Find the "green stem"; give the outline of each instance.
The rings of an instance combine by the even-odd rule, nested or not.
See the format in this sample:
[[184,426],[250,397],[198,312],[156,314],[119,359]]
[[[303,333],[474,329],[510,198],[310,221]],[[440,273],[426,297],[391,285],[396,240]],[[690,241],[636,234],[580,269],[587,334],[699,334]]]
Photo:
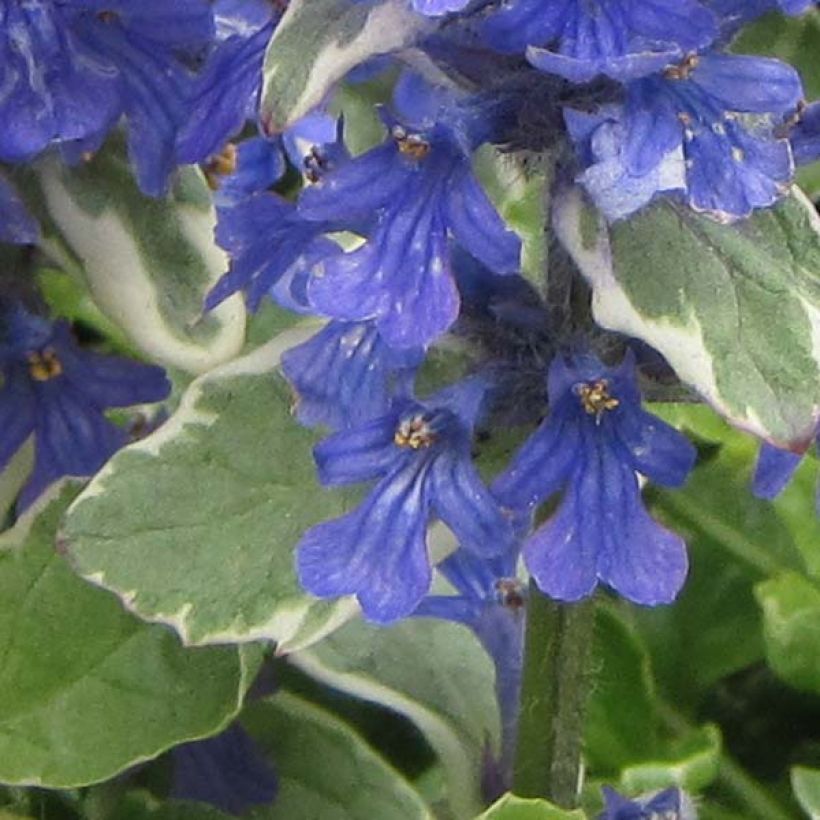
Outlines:
[[594,622],[594,607],[591,601],[570,605],[557,604],[543,595],[531,580],[527,606],[527,618],[517,744],[513,778],[513,791],[521,797],[545,797],[564,808],[573,808],[577,803],[582,741],[584,709],[590,682],[588,667]]

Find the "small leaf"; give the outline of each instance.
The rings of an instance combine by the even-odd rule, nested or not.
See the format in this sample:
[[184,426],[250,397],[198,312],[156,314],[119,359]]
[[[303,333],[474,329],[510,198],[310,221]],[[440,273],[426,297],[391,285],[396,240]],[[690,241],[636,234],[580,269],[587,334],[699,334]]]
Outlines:
[[430,820],[431,816],[424,802],[404,778],[376,753],[348,726],[333,715],[290,694],[282,692],[265,701],[249,704],[241,721],[269,758],[279,777],[279,791],[273,804],[255,810],[253,816],[259,820],[312,820],[322,818],[341,820]]
[[820,404],[820,353],[815,339],[820,338],[820,218],[809,201],[797,191],[774,208],[757,211],[749,220],[725,226],[666,199],[607,229],[574,188],[555,202],[554,222],[557,233],[592,286],[594,318],[604,327],[644,339],[666,357],[681,379],[700,392],[731,423],[782,446],[806,447],[813,435]]
[[794,767],[791,771],[791,781],[794,794],[801,806],[812,820],[820,819],[820,770],[803,767]]
[[306,645],[340,625],[357,610],[351,600],[319,601],[302,592],[295,574],[293,549],[305,530],[316,522],[344,514],[350,494],[319,488],[310,451],[316,436],[298,425],[291,415],[292,392],[276,368],[281,352],[304,339],[314,329],[294,328],[243,358],[215,370],[193,382],[173,417],[151,436],[119,452],[71,507],[62,533],[76,568],[84,577],[118,594],[131,610],[146,619],[172,625],[189,645],[270,639],[277,642],[280,652]]
[[714,725],[706,725],[687,736],[677,743],[663,759],[655,760],[628,767],[622,771],[620,790],[629,794],[634,794],[676,786],[691,792],[700,792],[717,778],[721,751],[721,738],[719,730]]
[[227,724],[239,710],[252,672],[250,659],[233,647],[184,650],[169,630],[144,624],[126,613],[115,598],[79,580],[53,547],[57,522],[78,488],[63,484],[37,503],[0,540],[0,685],[0,782],[67,788],[107,779],[134,763],[154,757],[175,744],[213,734]]
[[542,799],[521,798],[509,792],[501,798],[475,820],[584,820],[585,816],[583,812],[579,810],[569,811],[561,809]]
[[267,133],[277,133],[283,131],[323,101],[329,90],[353,68],[369,58],[406,47],[433,25],[422,15],[414,12],[407,0],[366,0],[362,3],[351,0],[292,0],[268,47],[264,64],[260,116]]
[[764,636],[768,661],[773,670],[788,683],[798,689],[820,693],[820,589],[805,578],[792,571],[758,585],[755,592],[764,614]]
[[72,170],[53,160],[43,161],[37,171],[39,189],[49,218],[44,245],[58,263],[84,280],[97,306],[153,361],[199,374],[237,355],[244,341],[245,315],[240,296],[228,300],[207,315],[202,313],[203,298],[228,267],[226,258],[213,239],[215,217],[206,186],[199,172],[192,168],[181,169],[178,189],[167,199],[153,199],[142,195],[132,177],[126,157],[115,141],[88,163]]
[[350,694],[384,705],[407,717],[420,729],[439,756],[447,775],[450,799],[456,816],[465,818],[477,813],[480,805],[479,783],[483,753],[487,744],[497,750],[500,730],[498,709],[495,697],[493,665],[475,637],[465,627],[443,621],[410,619],[386,629],[354,621],[310,649],[290,655],[290,661],[316,680]]

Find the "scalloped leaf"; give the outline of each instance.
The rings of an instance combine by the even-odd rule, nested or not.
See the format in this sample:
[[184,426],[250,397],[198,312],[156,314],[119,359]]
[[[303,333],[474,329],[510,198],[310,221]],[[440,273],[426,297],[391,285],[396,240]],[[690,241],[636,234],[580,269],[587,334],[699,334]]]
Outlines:
[[238,355],[244,342],[245,312],[240,296],[233,297],[205,316],[202,312],[203,298],[228,267],[226,257],[214,240],[215,215],[203,176],[193,167],[182,168],[173,194],[163,200],[143,196],[133,179],[123,148],[115,140],[82,166],[68,169],[53,158],[42,162],[37,169],[40,204],[47,212],[44,247],[60,265],[84,281],[98,307],[153,361],[199,374]]
[[297,424],[291,415],[292,392],[277,368],[281,352],[302,341],[314,328],[289,330],[264,346],[193,381],[175,414],[157,432],[117,453],[70,508],[61,537],[80,575],[116,593],[139,617],[173,626],[188,645],[271,639],[282,653],[310,643],[337,627],[357,611],[352,600],[320,601],[301,591],[295,572],[292,549],[308,526],[345,513],[351,493],[322,489],[317,483],[310,449],[317,437]]
[[811,439],[820,411],[820,218],[810,202],[797,190],[774,208],[759,211],[743,222],[725,226],[670,200],[663,200],[608,228],[575,188],[558,197],[553,211],[555,230],[593,288],[593,311],[598,324],[647,341],[665,356],[682,380],[694,388],[734,425],[782,446],[805,449]]
[[115,598],[77,579],[53,545],[58,521],[79,488],[66,484],[56,487],[23,515],[14,528],[0,536],[0,689],[0,782],[66,789],[107,779],[133,764],[154,757],[174,745],[218,732],[236,716],[258,660],[255,647],[240,651],[235,647],[184,649],[170,630],[145,624],[126,613]]

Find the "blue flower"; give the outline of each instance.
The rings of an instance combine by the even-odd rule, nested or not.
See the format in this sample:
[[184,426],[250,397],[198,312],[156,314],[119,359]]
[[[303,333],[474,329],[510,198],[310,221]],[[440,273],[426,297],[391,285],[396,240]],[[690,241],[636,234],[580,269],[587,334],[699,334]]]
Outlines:
[[28,212],[18,193],[10,181],[9,182],[0,170],[0,242],[19,244],[35,244],[39,238],[39,227],[36,221]]
[[526,52],[528,60],[538,68],[576,82],[586,82],[601,74],[623,81],[651,74],[683,58],[686,53],[706,47],[714,41],[718,32],[716,17],[704,4],[695,0],[513,0],[501,5],[500,11],[489,16],[484,25],[484,36],[491,46],[504,52]]
[[395,350],[384,343],[372,322],[347,322],[331,321],[308,341],[287,351],[282,358],[282,369],[298,395],[296,410],[300,422],[307,426],[325,425],[333,429],[354,427],[389,412],[392,397],[397,386],[406,386],[407,380],[412,380],[416,369],[423,359],[424,351],[420,349]]
[[342,485],[377,479],[376,484],[361,505],[346,515],[311,528],[300,542],[297,557],[299,579],[306,590],[322,598],[356,594],[367,619],[386,624],[411,614],[429,589],[432,576],[426,541],[427,523],[434,513],[453,531],[464,549],[479,555],[499,554],[512,546],[512,528],[477,474],[471,458],[471,431],[487,390],[483,382],[473,378],[424,402],[408,398],[396,400],[390,412],[361,426],[332,435],[314,448],[321,482],[326,485]]
[[168,395],[170,386],[161,368],[82,350],[74,343],[66,322],[50,323],[16,308],[0,316],[0,322],[5,322],[5,336],[0,338],[0,372],[2,379],[0,390],[0,470],[30,436],[34,436],[35,458],[33,472],[19,499],[20,508],[25,508],[52,482],[63,476],[89,476],[94,474],[127,439],[125,432],[107,420],[104,411],[112,407],[125,407],[140,403],[159,401]]
[[695,462],[695,449],[683,435],[641,408],[631,353],[618,368],[606,368],[593,356],[557,357],[551,365],[548,378],[549,416],[518,453],[509,468],[493,483],[494,494],[512,509],[532,508],[564,487],[564,496],[557,512],[526,541],[523,552],[527,566],[543,593],[560,600],[575,601],[590,595],[600,580],[637,604],[654,605],[674,600],[688,572],[684,541],[655,522],[643,508],[637,472],[664,486],[681,486]]
[[349,159],[341,137],[341,125],[321,112],[303,118],[281,138],[253,138],[226,152],[224,166],[216,169],[219,177],[212,185],[217,188],[218,222],[215,239],[230,257],[230,268],[205,298],[205,309],[210,310],[239,289],[245,290],[248,308],[254,311],[267,292],[286,308],[304,312],[307,308],[306,286],[309,273],[327,257],[341,253],[340,246],[322,235],[339,227],[335,224],[309,221],[302,218],[293,202],[267,190],[285,171],[283,149],[295,164],[301,166],[308,181],[321,179],[323,175]]
[[285,174],[287,167],[285,155],[308,183],[315,183],[335,167],[350,159],[342,139],[341,121],[322,112],[314,112],[301,119],[281,135],[274,137],[255,137],[244,140],[237,145],[228,142],[223,150],[208,162],[205,169],[210,185],[215,191],[214,202],[220,208],[226,208],[239,203],[253,194],[268,190]]
[[605,810],[598,816],[598,820],[696,820],[697,816],[692,802],[688,796],[678,788],[671,788],[632,800],[621,795],[609,787],[603,787]]
[[[775,447],[765,442],[761,447],[756,465],[752,483],[752,490],[755,496],[762,499],[771,500],[777,497],[787,486],[805,455]],[[819,480],[816,495],[816,513],[820,518],[820,482]],[[816,449],[820,452],[820,432],[815,440]]]
[[225,208],[220,208],[216,236],[218,244],[226,250],[230,258],[229,269],[206,296],[205,309],[211,310],[238,290],[244,289],[249,310],[256,310],[263,297],[270,292],[283,306],[291,309],[304,310],[307,303],[304,291],[310,271],[324,259],[340,251],[339,246],[321,235],[329,228],[326,224],[308,222],[300,217],[295,204],[273,193],[261,192]]
[[463,10],[471,0],[413,0],[413,8],[418,12],[426,16],[441,16],[446,14]]
[[280,16],[274,4],[268,0],[245,0],[239,4],[234,0],[220,0],[214,6],[217,40],[194,84],[190,90],[190,117],[179,133],[178,150],[181,161],[188,163],[199,163],[219,154],[226,142],[243,128],[246,121],[256,119],[259,93],[261,88],[264,54]]
[[[457,595],[437,595],[425,597],[414,612],[415,616],[440,618],[464,624],[472,630],[493,661],[496,671],[496,693],[501,717],[502,743],[499,765],[501,780],[509,787],[515,745],[523,656],[523,639],[525,591],[516,574],[518,544],[500,555],[491,557],[480,556],[460,548],[437,567],[457,591]],[[530,516],[525,516],[527,527]]]
[[278,793],[278,779],[276,773],[253,740],[237,721],[222,732],[210,738],[176,746],[171,753],[173,764],[173,779],[169,795],[177,799],[192,800],[207,803],[225,812],[239,816],[254,806],[270,804]]
[[129,148],[141,189],[154,196],[163,193],[175,161],[175,142],[177,131],[187,114],[186,95],[191,76],[177,54],[194,52],[208,42],[213,33],[213,19],[207,0],[76,0],[70,3],[52,0],[0,0],[0,69],[5,80],[0,112],[4,126],[0,134],[0,161],[25,162],[51,145],[59,146],[68,160],[77,161],[85,151],[95,151],[123,114],[129,124]]
[[[659,188],[677,187],[677,177],[667,186],[663,164],[685,162],[686,195],[691,206],[726,221],[749,215],[754,209],[771,205],[787,191],[793,174],[793,162],[788,140],[782,133],[783,121],[793,114],[803,96],[799,75],[789,66],[774,59],[716,54],[688,57],[682,64],[629,84],[623,114],[613,119],[619,126],[610,131],[603,150],[592,150],[592,167],[608,162],[608,170],[597,178],[588,174],[582,179],[595,200],[612,200],[612,178],[625,189],[624,199],[629,200],[630,186],[640,186],[642,178],[654,174]],[[645,190],[636,203],[647,196]]]
[[820,159],[820,102],[814,102],[800,113],[799,121],[793,130],[790,136],[795,163],[800,166]]
[[298,211],[307,220],[371,223],[367,241],[354,251],[327,258],[308,285],[309,302],[322,314],[346,321],[374,319],[385,342],[394,347],[423,347],[449,328],[459,313],[459,296],[451,269],[450,236],[493,271],[502,274],[514,273],[519,267],[520,240],[506,227],[472,173],[469,156],[453,128],[440,124],[421,130],[393,122],[389,141],[338,167],[302,193]]
[[565,109],[564,116],[569,134],[577,148],[585,170],[576,177],[576,181],[586,189],[599,209],[609,220],[614,221],[630,215],[646,205],[659,193],[686,190],[686,169],[682,147],[676,145],[653,167],[640,176],[631,174],[625,157],[628,133],[623,107],[615,105],[608,105],[593,113]]

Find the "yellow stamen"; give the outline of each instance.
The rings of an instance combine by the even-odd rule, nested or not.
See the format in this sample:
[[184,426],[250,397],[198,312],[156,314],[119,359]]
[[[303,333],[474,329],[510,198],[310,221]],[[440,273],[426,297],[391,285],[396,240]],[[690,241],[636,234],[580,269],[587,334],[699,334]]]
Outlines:
[[691,73],[699,65],[699,56],[693,53],[688,55],[677,65],[666,68],[663,75],[668,79],[673,80],[684,80],[688,79]]
[[63,371],[62,365],[55,351],[51,348],[46,348],[41,351],[34,351],[27,354],[27,358],[29,365],[29,373],[34,381],[45,382],[62,375]]
[[397,429],[394,435],[394,443],[399,447],[417,450],[429,447],[435,442],[436,438],[435,434],[422,416],[415,416],[409,419],[402,420]]
[[590,383],[578,385],[576,391],[579,397],[584,410],[590,415],[594,415],[599,419],[604,412],[612,410],[618,407],[620,403],[618,399],[611,396],[609,392],[609,386],[606,380],[601,379]]
[[204,173],[209,187],[213,190],[217,190],[220,185],[222,177],[227,176],[235,172],[237,165],[237,149],[235,144],[231,143],[227,143],[221,152],[212,157],[204,167]]

